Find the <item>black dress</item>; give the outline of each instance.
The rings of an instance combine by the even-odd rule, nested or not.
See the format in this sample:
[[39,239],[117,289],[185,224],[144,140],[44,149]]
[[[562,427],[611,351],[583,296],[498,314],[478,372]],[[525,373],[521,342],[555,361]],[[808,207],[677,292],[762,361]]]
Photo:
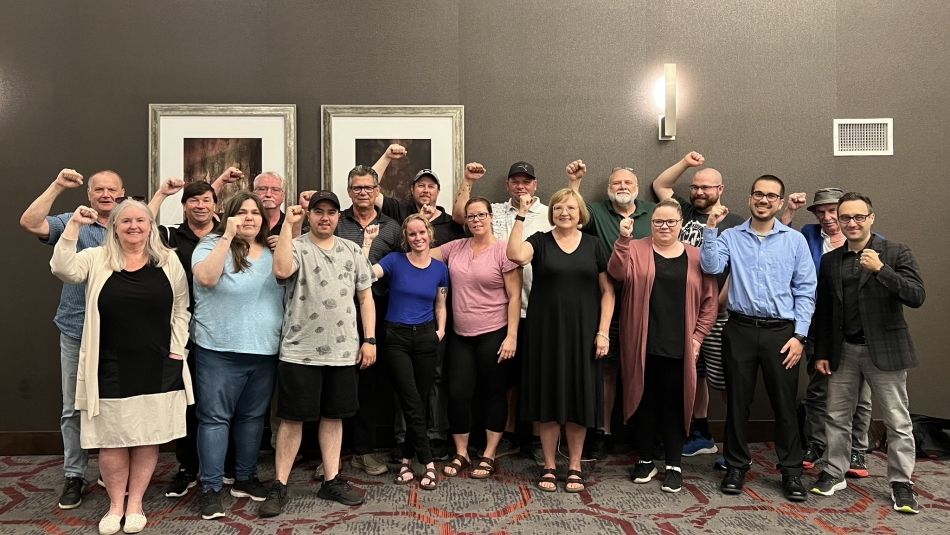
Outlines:
[[526,241],[535,249],[532,262],[533,282],[526,318],[526,340],[522,375],[521,408],[523,417],[530,421],[574,423],[590,428],[603,425],[603,376],[601,362],[595,359],[595,337],[599,327],[601,294],[598,275],[606,271],[608,256],[605,246],[598,238],[583,233],[577,249],[568,255],[559,247],[551,232],[533,234]]

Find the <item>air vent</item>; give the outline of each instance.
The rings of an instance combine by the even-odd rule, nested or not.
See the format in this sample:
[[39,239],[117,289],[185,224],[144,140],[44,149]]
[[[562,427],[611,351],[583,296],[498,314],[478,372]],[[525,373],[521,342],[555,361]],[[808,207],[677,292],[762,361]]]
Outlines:
[[834,156],[856,156],[893,155],[893,118],[880,118],[876,119],[834,119]]

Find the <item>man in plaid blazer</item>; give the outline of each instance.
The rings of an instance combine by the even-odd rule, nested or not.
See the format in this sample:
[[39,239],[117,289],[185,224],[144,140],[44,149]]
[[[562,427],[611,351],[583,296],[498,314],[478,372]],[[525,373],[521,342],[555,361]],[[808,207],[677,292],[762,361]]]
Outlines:
[[918,309],[923,304],[925,292],[917,263],[907,245],[888,241],[871,233],[875,217],[870,199],[860,193],[846,193],[838,201],[838,221],[847,239],[846,245],[823,255],[819,274],[814,324],[816,369],[829,376],[828,393],[827,443],[824,455],[825,469],[810,491],[822,495],[831,495],[847,487],[844,476],[849,466],[851,418],[862,380],[867,380],[877,405],[881,408],[888,432],[888,474],[895,511],[917,513],[919,509],[911,480],[915,459],[915,447],[908,405],[906,385],[907,369],[917,365],[917,357],[903,314],[903,305]]

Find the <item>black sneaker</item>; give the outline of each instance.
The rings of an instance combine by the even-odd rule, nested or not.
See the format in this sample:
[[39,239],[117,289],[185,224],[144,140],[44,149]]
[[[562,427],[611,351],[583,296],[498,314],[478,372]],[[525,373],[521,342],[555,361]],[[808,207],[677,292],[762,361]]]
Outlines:
[[720,491],[725,494],[736,495],[741,494],[744,486],[745,471],[729,466],[727,468],[727,472],[720,484]]
[[902,513],[913,514],[919,513],[919,504],[915,496],[916,495],[911,484],[902,482],[896,482],[891,484],[893,506],[894,510]]
[[434,460],[439,461],[446,461],[450,459],[449,450],[446,440],[436,439],[432,439],[430,442],[431,453]]
[[59,499],[58,508],[67,510],[77,508],[82,502],[82,493],[85,483],[84,479],[80,477],[66,477],[65,480],[63,490]]
[[639,460],[633,471],[631,476],[634,483],[641,484],[647,483],[652,480],[653,477],[657,475],[658,471],[654,462],[653,461],[647,462],[639,462]]
[[201,494],[199,503],[202,519],[209,520],[225,517],[225,513],[222,499],[223,489],[218,491],[208,491]]
[[807,491],[802,483],[800,475],[782,475],[782,486],[785,497],[790,501],[795,502],[802,502],[807,500]]
[[317,494],[319,498],[336,501],[342,504],[351,506],[362,504],[365,499],[365,493],[354,487],[341,477],[338,476],[331,480],[323,482]]
[[863,452],[856,451],[852,451],[850,457],[850,463],[849,468],[846,473],[846,477],[859,478],[865,478],[869,477],[869,472],[867,466],[865,455]]
[[665,471],[664,480],[661,489],[666,492],[675,493],[679,492],[682,488],[682,484],[683,480],[681,470],[668,466]]
[[237,479],[230,490],[230,494],[235,497],[246,497],[250,498],[254,501],[261,502],[265,500],[268,495],[268,490],[260,482],[256,476],[250,479],[242,481]]
[[165,497],[172,498],[177,498],[185,496],[189,490],[197,485],[197,479],[195,475],[181,468],[175,475],[171,482],[167,486],[164,491]]
[[847,482],[843,479],[836,479],[827,472],[823,471],[810,490],[812,493],[825,496],[832,496],[837,491],[847,489]]
[[816,443],[810,443],[803,454],[802,466],[806,469],[813,469],[821,459],[823,454],[823,450],[822,446]]
[[274,480],[268,492],[265,500],[261,505],[258,510],[259,517],[264,518],[274,517],[282,513],[284,507],[288,500],[288,487],[277,480]]
[[595,460],[599,460],[606,459],[608,455],[608,447],[607,443],[609,436],[605,434],[603,430],[597,430],[593,433],[587,433],[588,440],[585,443],[585,447],[583,455],[584,459]]

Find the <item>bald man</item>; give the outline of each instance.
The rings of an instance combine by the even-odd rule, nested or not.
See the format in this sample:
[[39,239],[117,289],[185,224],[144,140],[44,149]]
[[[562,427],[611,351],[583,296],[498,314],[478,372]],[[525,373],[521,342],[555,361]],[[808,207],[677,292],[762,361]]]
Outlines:
[[[711,210],[719,205],[724,188],[722,174],[712,167],[703,167],[705,160],[702,154],[692,150],[679,161],[658,175],[651,185],[659,200],[673,198],[679,202],[683,211],[683,224],[679,241],[698,247],[702,246],[704,228]],[[724,393],[725,381],[722,354],[721,331],[727,319],[725,308],[726,293],[725,288],[728,272],[717,276],[720,292],[720,307],[716,325],[702,344],[697,364],[697,389],[693,411],[693,420],[689,437],[684,447],[683,456],[718,453],[718,449],[709,430],[707,414],[709,399],[709,386]],[[688,200],[676,194],[673,188],[680,177],[690,168],[700,168],[692,177]],[[719,225],[720,231],[743,223],[743,218],[730,212]]]
[[[58,505],[62,509],[72,509],[81,505],[88,455],[80,446],[80,412],[75,409],[76,377],[78,369],[80,342],[85,312],[85,284],[64,284],[54,321],[60,331],[62,398],[62,411],[60,424],[64,448],[64,461],[65,483]],[[41,195],[35,199],[22,215],[20,221],[21,227],[52,247],[58,242],[74,210],[55,216],[48,215],[55,201],[65,190],[81,188],[85,178],[74,169],[63,169]],[[87,194],[89,205],[98,215],[98,219],[93,225],[84,225],[80,231],[77,244],[77,251],[101,245],[105,236],[107,222],[113,209],[125,194],[121,177],[113,171],[104,170],[94,174],[88,180]]]

